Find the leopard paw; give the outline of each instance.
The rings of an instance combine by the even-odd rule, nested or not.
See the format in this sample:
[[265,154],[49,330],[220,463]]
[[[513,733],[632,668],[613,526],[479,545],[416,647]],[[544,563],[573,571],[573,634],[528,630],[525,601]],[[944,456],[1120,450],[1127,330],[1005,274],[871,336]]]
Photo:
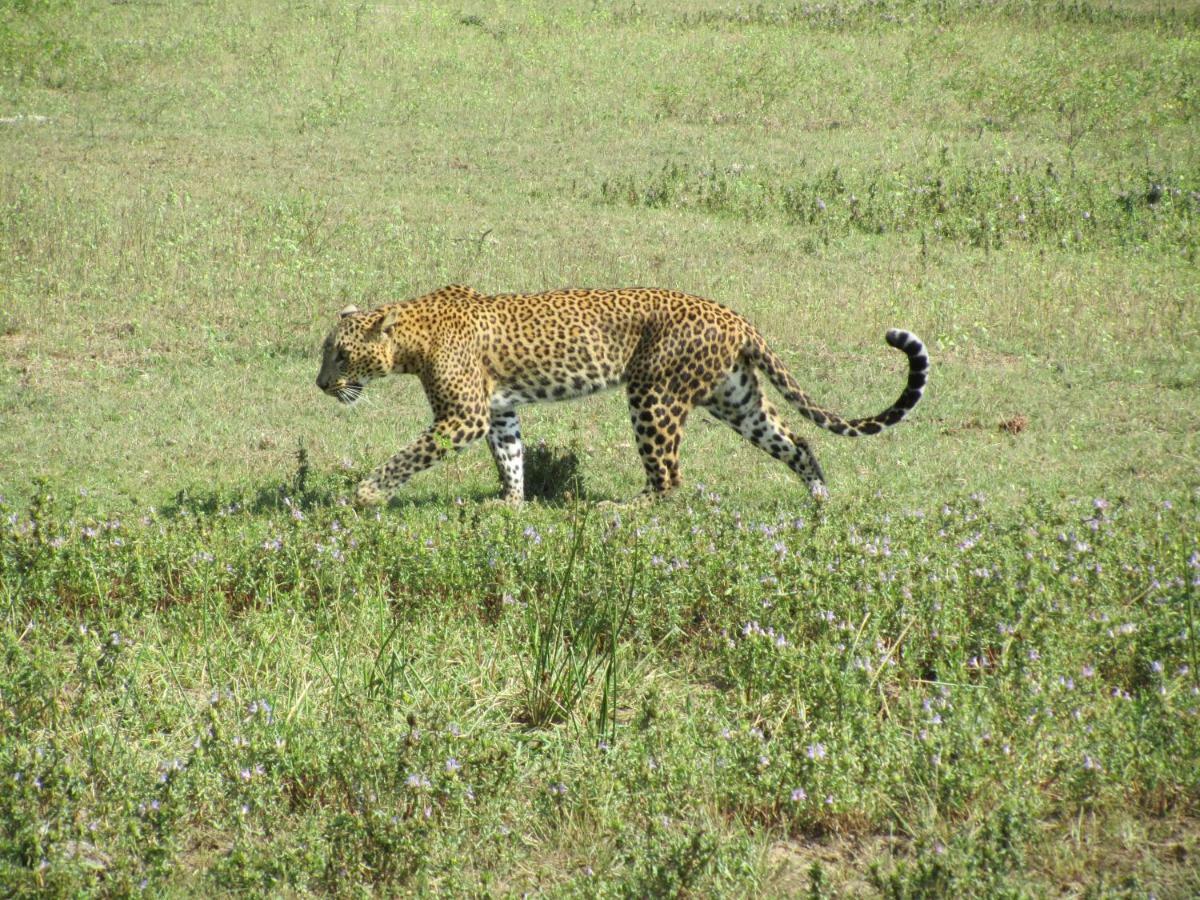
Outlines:
[[356,507],[365,507],[381,505],[387,501],[388,496],[380,487],[377,481],[369,478],[360,482],[356,488],[354,500]]

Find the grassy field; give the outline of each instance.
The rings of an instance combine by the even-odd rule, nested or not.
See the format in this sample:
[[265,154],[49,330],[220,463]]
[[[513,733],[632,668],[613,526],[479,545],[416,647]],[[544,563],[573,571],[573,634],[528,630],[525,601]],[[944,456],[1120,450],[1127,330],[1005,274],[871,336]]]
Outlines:
[[[1200,4],[1130,0],[834,0],[828,3],[629,2],[400,4],[331,2],[158,4],[7,0],[0,10],[0,894],[420,893],[601,895],[1196,896],[1200,882]],[[658,507],[615,513],[592,502],[632,497],[642,478],[621,394],[522,412],[535,500],[518,511],[487,504],[499,485],[483,444],[416,478],[388,508],[360,515],[344,503],[356,480],[419,432],[429,415],[415,379],[374,384],[357,408],[344,410],[315,388],[319,343],[341,306],[389,303],[454,281],[489,292],[645,284],[686,290],[731,305],[752,319],[816,399],[849,416],[877,412],[899,393],[905,362],[882,342],[887,327],[911,328],[928,342],[934,367],[926,398],[901,428],[858,442],[813,434],[832,497],[818,509],[792,474],[704,415],[693,416],[682,447],[686,487]]]

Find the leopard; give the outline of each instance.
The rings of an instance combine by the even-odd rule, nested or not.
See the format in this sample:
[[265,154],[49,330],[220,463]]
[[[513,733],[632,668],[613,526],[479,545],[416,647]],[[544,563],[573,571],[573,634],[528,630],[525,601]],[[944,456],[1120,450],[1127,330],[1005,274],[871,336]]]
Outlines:
[[353,501],[362,508],[387,502],[411,477],[485,437],[501,481],[500,501],[519,505],[524,499],[524,449],[517,410],[521,405],[578,398],[624,385],[637,448],[646,475],[645,488],[632,502],[662,498],[682,484],[679,451],[688,415],[700,407],[793,471],[819,500],[828,496],[824,473],[807,441],[787,428],[764,392],[763,375],[796,412],[824,430],[850,437],[876,434],[901,422],[923,396],[931,363],[923,342],[909,330],[888,329],[885,342],[908,356],[907,381],[898,399],[880,414],[849,420],[813,402],[749,319],[720,303],[682,292],[657,288],[573,289],[485,295],[465,285],[449,284],[424,295],[371,309],[343,308],[323,344],[317,387],[343,404],[354,405],[370,382],[395,374],[415,374],[423,387],[434,420],[417,438],[358,482]]

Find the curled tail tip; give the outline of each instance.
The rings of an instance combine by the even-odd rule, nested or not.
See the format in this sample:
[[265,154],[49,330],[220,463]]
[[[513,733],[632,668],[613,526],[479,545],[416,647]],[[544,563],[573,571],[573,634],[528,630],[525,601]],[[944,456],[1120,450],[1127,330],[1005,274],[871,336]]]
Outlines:
[[909,359],[910,379],[919,378],[920,384],[909,384],[913,387],[922,387],[924,382],[924,376],[930,368],[929,359],[924,343],[913,333],[900,329],[890,329],[885,336],[889,345],[906,353]]
[[911,355],[924,349],[924,343],[914,334],[904,329],[892,328],[886,332],[886,340],[888,344]]

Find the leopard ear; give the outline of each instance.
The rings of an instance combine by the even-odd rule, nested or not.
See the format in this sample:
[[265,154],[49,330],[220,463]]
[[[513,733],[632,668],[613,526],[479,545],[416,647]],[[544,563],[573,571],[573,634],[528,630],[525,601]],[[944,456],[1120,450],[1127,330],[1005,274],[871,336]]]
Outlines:
[[387,329],[393,326],[399,318],[399,314],[397,309],[393,308],[386,311],[376,322],[371,328],[371,332],[378,334],[382,334]]
[[342,309],[339,314],[339,318],[344,318],[348,316],[358,312],[357,307],[353,305],[349,305]]

